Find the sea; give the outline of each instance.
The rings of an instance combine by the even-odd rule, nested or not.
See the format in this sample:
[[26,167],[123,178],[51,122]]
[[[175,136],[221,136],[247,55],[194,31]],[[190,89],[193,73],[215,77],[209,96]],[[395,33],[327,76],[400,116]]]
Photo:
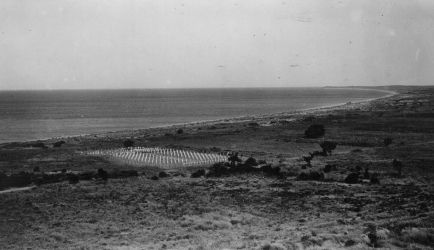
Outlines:
[[0,143],[37,140],[113,131],[140,129],[202,121],[206,121],[260,114],[286,112],[359,101],[385,96],[387,93],[375,90],[324,88],[224,88],[220,89],[133,89],[111,90],[60,90],[0,91]]

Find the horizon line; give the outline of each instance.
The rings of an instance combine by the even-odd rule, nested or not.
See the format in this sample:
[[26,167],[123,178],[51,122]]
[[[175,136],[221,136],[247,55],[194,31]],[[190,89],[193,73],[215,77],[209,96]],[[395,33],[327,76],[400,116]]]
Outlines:
[[191,87],[169,88],[97,88],[75,89],[8,89],[0,90],[0,92],[13,91],[79,91],[86,90],[90,91],[103,90],[158,90],[170,90],[207,89],[274,89],[297,88],[353,88],[360,87],[367,88],[390,87],[434,87],[434,85],[405,85],[396,84],[392,85],[378,85],[374,86],[364,85],[351,85],[341,86],[337,85],[315,86],[296,86],[276,87],[272,86],[268,87]]

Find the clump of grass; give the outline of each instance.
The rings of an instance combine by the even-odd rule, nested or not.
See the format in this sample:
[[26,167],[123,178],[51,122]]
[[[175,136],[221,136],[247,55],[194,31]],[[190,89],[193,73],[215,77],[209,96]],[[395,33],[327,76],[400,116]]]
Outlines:
[[281,244],[279,243],[272,243],[270,244],[266,244],[264,245],[259,249],[264,250],[286,250],[287,248]]
[[213,230],[228,229],[232,228],[232,224],[229,220],[229,218],[213,213],[207,213],[209,214],[204,214],[199,216],[197,215],[190,215],[192,216],[187,215],[182,217],[180,223],[181,227],[190,227],[196,230],[200,230],[204,231]]
[[416,243],[428,246],[430,246],[434,247],[434,229],[432,228],[412,228],[408,230],[403,230],[403,233],[402,231],[404,241],[409,242]]

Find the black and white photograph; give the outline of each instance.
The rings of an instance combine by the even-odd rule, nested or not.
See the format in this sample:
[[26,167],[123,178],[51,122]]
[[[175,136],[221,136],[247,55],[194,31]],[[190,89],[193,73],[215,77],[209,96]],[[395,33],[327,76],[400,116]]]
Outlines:
[[0,249],[35,250],[43,249],[88,250],[264,250],[402,249],[421,250],[434,248],[434,0],[0,0]]

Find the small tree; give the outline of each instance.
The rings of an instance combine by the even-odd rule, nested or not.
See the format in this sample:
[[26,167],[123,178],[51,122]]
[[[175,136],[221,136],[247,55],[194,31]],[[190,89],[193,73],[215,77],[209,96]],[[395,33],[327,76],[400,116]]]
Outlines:
[[321,149],[322,147],[323,153],[325,156],[330,155],[331,155],[332,152],[335,148],[336,150],[337,143],[329,141],[325,141],[321,143],[320,144]]
[[324,136],[325,132],[324,126],[319,124],[313,124],[304,132],[306,138],[316,138]]
[[130,139],[126,139],[128,140],[124,141],[124,143],[123,143],[125,148],[128,148],[133,146],[134,145],[134,141]]
[[391,144],[393,140],[389,137],[389,138],[384,139],[384,143],[386,147],[390,145]]

